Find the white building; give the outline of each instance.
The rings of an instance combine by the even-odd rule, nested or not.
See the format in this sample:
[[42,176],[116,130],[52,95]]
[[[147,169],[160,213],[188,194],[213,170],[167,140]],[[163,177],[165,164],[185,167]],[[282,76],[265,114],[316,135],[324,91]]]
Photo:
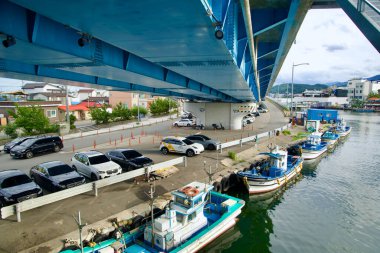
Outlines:
[[348,91],[348,96],[350,101],[353,99],[366,100],[368,96],[371,92],[377,93],[380,88],[380,82],[372,82],[368,80],[364,79],[353,79],[348,81],[347,89]]
[[81,89],[77,91],[75,95],[75,99],[72,100],[78,103],[79,103],[90,98],[96,98],[105,97],[109,97],[109,91],[105,90],[91,89]]
[[54,92],[61,93],[61,92],[65,93],[65,89],[62,87],[58,85],[47,83],[26,83],[22,88],[23,92],[27,94],[46,93],[56,93]]

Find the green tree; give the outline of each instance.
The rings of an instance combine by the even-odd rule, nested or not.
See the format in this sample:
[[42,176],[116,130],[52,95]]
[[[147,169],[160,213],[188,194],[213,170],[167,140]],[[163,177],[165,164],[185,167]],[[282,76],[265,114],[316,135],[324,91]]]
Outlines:
[[368,98],[380,98],[380,94],[379,93],[371,92],[368,94]]
[[107,105],[104,105],[100,108],[90,108],[90,114],[92,118],[92,120],[94,120],[96,124],[102,124],[100,123],[106,124],[104,123],[109,123],[109,122],[111,118],[111,113],[110,113],[106,110],[108,109]]
[[42,108],[34,106],[28,107],[20,107],[17,105],[15,111],[9,111],[9,114],[16,118],[14,123],[17,127],[22,129],[25,134],[29,135],[45,133],[45,130],[50,127],[49,119],[45,116],[44,111]]
[[17,132],[17,128],[16,124],[12,123],[9,124],[4,127],[4,133],[12,138],[16,138],[18,136]]
[[138,111],[139,111],[140,115],[141,118],[142,115],[146,115],[148,112],[148,111],[145,107],[141,107],[140,105],[139,110],[138,109],[137,105],[136,107],[135,105],[133,108],[132,106],[131,113],[136,119],[138,115]]
[[351,107],[354,108],[363,108],[364,104],[365,103],[361,100],[357,99],[353,99],[351,102]]
[[76,128],[75,123],[77,119],[75,115],[71,114],[70,113],[69,119],[70,125],[70,129],[74,129]]
[[171,111],[172,111],[178,108],[178,106],[177,102],[173,100],[168,98],[164,99],[159,98],[153,102],[150,106],[150,111],[153,115],[168,114],[170,110]]
[[131,119],[132,115],[131,111],[124,105],[120,102],[113,108],[112,113],[112,117],[113,121],[123,121]]

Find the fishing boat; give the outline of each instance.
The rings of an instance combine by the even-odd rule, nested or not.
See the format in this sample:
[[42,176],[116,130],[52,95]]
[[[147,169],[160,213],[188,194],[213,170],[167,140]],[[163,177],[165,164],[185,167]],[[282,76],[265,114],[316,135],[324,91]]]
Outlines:
[[260,194],[276,190],[285,184],[294,177],[299,174],[302,169],[303,159],[299,156],[290,156],[286,150],[282,150],[277,146],[273,147],[269,147],[270,151],[271,152],[261,153],[261,155],[265,155],[269,157],[267,161],[260,166],[253,167],[246,171],[237,173],[238,178],[242,181],[250,194]]
[[348,124],[342,119],[343,120],[340,120],[337,124],[335,128],[336,133],[339,134],[340,137],[346,137],[351,131],[351,127],[346,125]]
[[327,131],[323,133],[321,139],[322,142],[327,142],[328,144],[328,148],[334,148],[335,146],[338,142],[339,138],[339,134],[334,133],[331,131]]
[[302,151],[302,155],[303,159],[308,160],[317,158],[327,151],[328,142],[322,142],[322,133],[317,132],[313,132],[315,133],[310,134],[305,142],[301,145]]
[[[230,196],[212,191],[214,186],[198,182],[193,182],[185,186],[172,192],[173,200],[167,207],[164,214],[137,228],[124,234],[118,238],[112,238],[83,249],[84,253],[96,252],[101,253],[115,252],[126,253],[190,252],[196,252],[228,230],[235,225],[237,216],[241,213],[241,209],[245,205],[244,201]],[[67,250],[61,252],[68,253],[80,253],[81,249],[75,250]]]

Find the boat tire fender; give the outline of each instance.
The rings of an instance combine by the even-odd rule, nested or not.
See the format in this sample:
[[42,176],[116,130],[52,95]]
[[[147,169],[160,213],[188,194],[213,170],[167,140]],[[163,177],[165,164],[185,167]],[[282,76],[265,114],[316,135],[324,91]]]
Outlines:
[[214,191],[217,192],[221,192],[222,190],[222,186],[220,182],[215,182],[213,183],[214,189]]

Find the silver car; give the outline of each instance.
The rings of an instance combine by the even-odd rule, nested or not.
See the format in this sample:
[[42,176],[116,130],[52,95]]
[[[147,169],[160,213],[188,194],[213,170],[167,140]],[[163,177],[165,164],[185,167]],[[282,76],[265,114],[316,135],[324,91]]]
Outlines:
[[197,134],[195,135],[187,136],[186,138],[194,142],[194,143],[198,143],[203,145],[205,149],[212,150],[216,150],[221,143],[220,141],[211,139],[208,137],[204,135]]

